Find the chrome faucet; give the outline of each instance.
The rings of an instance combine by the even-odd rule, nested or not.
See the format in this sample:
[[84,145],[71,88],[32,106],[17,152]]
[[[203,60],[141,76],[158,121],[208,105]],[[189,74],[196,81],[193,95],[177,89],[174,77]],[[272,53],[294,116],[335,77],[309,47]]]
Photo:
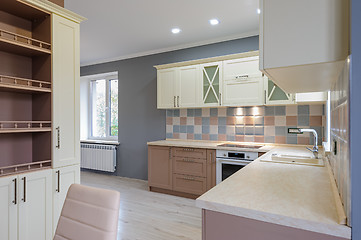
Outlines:
[[309,132],[313,133],[314,137],[314,144],[313,149],[311,149],[307,147],[308,150],[312,152],[313,152],[314,155],[317,160],[318,158],[318,135],[316,130],[312,129],[299,129],[299,131],[300,133]]

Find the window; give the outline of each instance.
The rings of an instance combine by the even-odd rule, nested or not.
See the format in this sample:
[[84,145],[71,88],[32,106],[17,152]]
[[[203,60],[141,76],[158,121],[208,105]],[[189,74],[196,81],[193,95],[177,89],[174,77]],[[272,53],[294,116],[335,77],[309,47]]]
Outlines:
[[117,75],[112,75],[110,76],[99,77],[96,79],[91,79],[90,82],[90,125],[90,138],[95,139],[107,139],[114,140],[118,138],[118,79]]

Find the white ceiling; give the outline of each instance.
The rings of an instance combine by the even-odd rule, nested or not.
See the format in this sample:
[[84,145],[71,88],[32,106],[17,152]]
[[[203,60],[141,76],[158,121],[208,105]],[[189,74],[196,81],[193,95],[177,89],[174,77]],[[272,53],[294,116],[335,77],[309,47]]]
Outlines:
[[[206,44],[255,35],[258,35],[258,18],[257,9],[259,5],[259,0],[65,0],[65,7],[89,19],[81,24],[81,65],[86,65],[139,56]],[[211,26],[208,21],[214,17],[222,21],[216,26]],[[182,33],[175,35],[171,33],[172,27],[178,27],[182,29]]]

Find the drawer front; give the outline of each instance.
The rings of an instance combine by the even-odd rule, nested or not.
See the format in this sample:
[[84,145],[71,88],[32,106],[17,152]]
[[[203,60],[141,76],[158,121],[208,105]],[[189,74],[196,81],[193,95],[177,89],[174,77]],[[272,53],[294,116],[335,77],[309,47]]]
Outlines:
[[206,192],[206,178],[197,177],[184,175],[177,174],[173,174],[173,190],[176,191],[193,194],[197,195],[201,195]]
[[173,160],[173,172],[175,173],[189,175],[201,177],[206,177],[207,165],[207,161],[203,159],[199,159],[182,157],[183,158],[178,157],[174,157]]
[[206,159],[206,149],[188,148],[182,148],[174,147],[176,148],[172,148],[172,156],[177,157],[198,158],[199,159]]

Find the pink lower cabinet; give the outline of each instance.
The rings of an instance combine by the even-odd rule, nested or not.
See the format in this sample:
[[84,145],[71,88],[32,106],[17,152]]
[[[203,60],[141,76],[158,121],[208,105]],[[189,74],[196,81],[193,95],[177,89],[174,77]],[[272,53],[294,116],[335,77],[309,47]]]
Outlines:
[[188,193],[196,195],[201,195],[207,191],[207,189],[206,178],[202,177],[192,176],[177,174],[173,174],[173,190],[175,191]]
[[260,221],[227,214],[203,209],[202,212],[202,239],[205,240],[274,240],[347,240],[344,238],[337,237],[308,231],[265,222]]

